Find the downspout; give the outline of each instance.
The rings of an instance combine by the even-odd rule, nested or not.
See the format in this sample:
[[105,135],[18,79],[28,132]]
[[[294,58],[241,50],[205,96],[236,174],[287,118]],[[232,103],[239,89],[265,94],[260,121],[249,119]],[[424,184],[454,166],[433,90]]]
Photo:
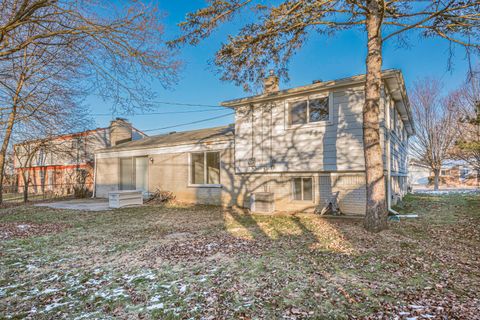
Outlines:
[[94,172],[93,183],[93,187],[92,198],[95,198],[96,192],[96,183],[97,167],[97,155],[95,152],[94,157]]
[[[386,109],[385,112],[386,118],[385,122],[385,126],[384,126],[387,132],[386,147],[386,154],[387,176],[387,206],[388,212],[393,214],[395,215],[399,215],[399,213],[391,208],[391,155],[390,134],[391,136],[390,119],[390,107],[385,104]],[[393,106],[395,112],[395,107],[393,104]]]

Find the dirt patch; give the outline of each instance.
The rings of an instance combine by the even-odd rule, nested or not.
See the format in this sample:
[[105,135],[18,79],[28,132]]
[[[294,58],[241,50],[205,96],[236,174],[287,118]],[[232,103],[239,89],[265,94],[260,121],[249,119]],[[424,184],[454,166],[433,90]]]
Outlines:
[[257,254],[268,245],[267,240],[251,240],[235,237],[227,233],[215,234],[217,235],[197,236],[187,241],[173,241],[170,243],[156,247],[148,253],[144,255],[143,259],[156,259],[158,258],[170,261],[189,261],[216,256],[226,256],[238,254]]
[[16,222],[14,223],[0,223],[0,240],[7,240],[17,238],[25,238],[29,237],[61,232],[71,226],[64,224],[58,224],[52,223],[40,224],[21,222]]

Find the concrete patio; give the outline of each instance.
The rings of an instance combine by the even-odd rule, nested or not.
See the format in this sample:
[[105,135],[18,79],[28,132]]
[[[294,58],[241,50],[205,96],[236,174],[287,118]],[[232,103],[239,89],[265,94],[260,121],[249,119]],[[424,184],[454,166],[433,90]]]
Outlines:
[[35,204],[35,206],[46,207],[57,209],[81,210],[86,211],[98,211],[111,210],[107,199],[76,199],[74,200],[69,200],[54,202],[43,203]]

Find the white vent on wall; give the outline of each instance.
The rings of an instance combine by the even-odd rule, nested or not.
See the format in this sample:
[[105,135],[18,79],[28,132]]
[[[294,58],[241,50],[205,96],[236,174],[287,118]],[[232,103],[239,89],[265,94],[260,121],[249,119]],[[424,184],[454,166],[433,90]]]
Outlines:
[[266,213],[270,213],[274,211],[275,210],[274,203],[274,194],[269,192],[260,192],[256,193],[253,193],[250,198],[250,210],[253,212]]

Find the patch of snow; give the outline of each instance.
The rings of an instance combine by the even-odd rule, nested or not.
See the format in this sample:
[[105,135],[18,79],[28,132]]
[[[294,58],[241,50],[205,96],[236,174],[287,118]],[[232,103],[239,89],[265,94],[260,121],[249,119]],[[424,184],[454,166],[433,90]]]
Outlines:
[[424,306],[416,305],[409,305],[410,308],[415,310],[424,309]]
[[30,289],[30,294],[34,295],[38,295],[40,291],[39,290],[38,288],[34,287],[31,291]]
[[123,288],[119,287],[120,288],[116,288],[111,291],[99,291],[95,293],[95,296],[99,296],[105,299],[110,300],[121,297],[129,297],[129,295],[125,293],[125,291]]
[[27,271],[31,271],[39,268],[37,266],[28,264],[27,266],[26,264]]
[[46,289],[39,294],[48,294],[53,293],[59,291],[58,289],[54,288],[48,288]]
[[18,227],[17,228],[21,230],[25,230],[31,227],[29,226],[31,225],[25,224],[20,224],[16,226]]
[[101,319],[101,317],[99,317],[100,312],[96,311],[92,311],[94,312],[89,312],[83,313],[80,315],[72,319],[75,319],[73,320],[88,319]]
[[439,195],[458,194],[472,194],[479,193],[480,191],[479,189],[449,189],[445,190],[436,190],[438,191],[430,190],[417,190],[413,192],[416,194],[424,194]]
[[3,287],[0,287],[0,290],[11,289],[19,287],[24,285],[26,283],[21,283],[23,284],[14,284]]
[[45,307],[45,312],[47,312],[51,311],[51,310],[68,304],[68,302],[64,302],[66,303],[54,303],[50,304]]
[[82,314],[81,315],[74,318],[74,320],[87,319],[96,319],[96,317],[92,317],[97,314],[99,313],[97,312],[92,312],[88,313]]
[[159,303],[157,304],[151,305],[147,307],[147,311],[148,310],[163,309],[164,308],[164,304],[163,303]]
[[55,274],[50,277],[51,278],[41,280],[42,283],[47,282],[52,282],[57,280],[61,277],[57,274]]
[[98,285],[106,281],[102,279],[89,279],[89,280],[84,283],[88,285],[94,285],[92,286]]
[[150,299],[150,302],[156,302],[160,301],[161,296],[158,295],[153,297]]
[[187,286],[186,285],[182,285],[179,290],[181,294],[182,293],[185,293],[187,288]]
[[156,278],[155,274],[154,273],[150,271],[146,271],[146,272],[134,275],[127,275],[127,274],[122,277],[125,280],[129,283],[133,281],[133,280],[140,279],[155,280]]

